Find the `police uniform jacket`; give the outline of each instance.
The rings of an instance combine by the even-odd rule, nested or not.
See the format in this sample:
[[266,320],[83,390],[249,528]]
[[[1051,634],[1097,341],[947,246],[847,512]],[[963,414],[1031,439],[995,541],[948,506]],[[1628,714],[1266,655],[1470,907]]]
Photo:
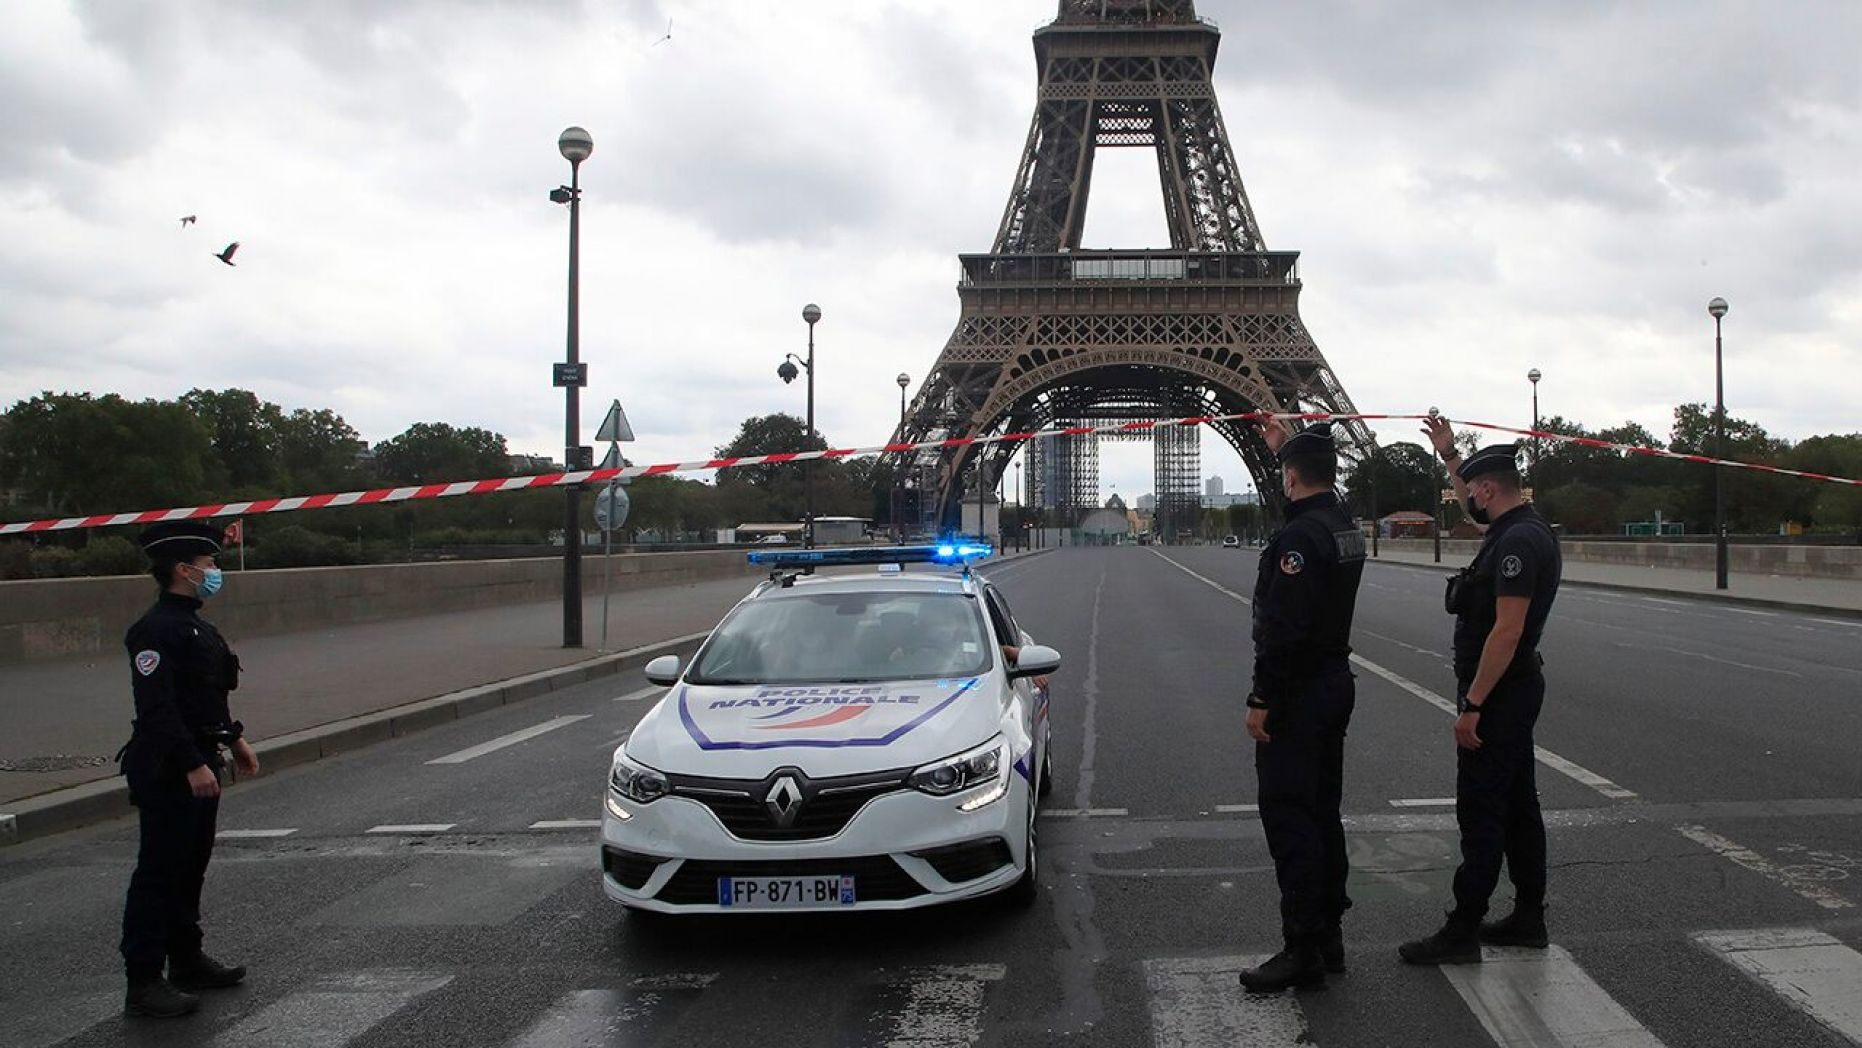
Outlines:
[[1287,509],[1287,524],[1269,540],[1261,556],[1254,593],[1252,635],[1254,649],[1253,702],[1271,707],[1287,699],[1297,682],[1334,668],[1342,668],[1350,653],[1349,632],[1365,558],[1365,538],[1334,492],[1326,492],[1292,502]]
[[238,686],[239,661],[215,627],[198,616],[201,600],[166,592],[126,633],[125,645],[129,654],[136,715],[130,743],[125,748],[125,772],[132,776],[184,774],[204,764],[216,768],[221,764],[217,743],[237,737],[243,728],[229,716],[228,695]]
[[1521,504],[1492,522],[1477,557],[1466,573],[1472,586],[1457,614],[1453,647],[1457,679],[1464,690],[1477,673],[1485,642],[1496,621],[1496,597],[1529,597],[1525,627],[1503,681],[1538,669],[1541,664],[1537,648],[1561,580],[1562,556],[1551,528],[1530,504]]

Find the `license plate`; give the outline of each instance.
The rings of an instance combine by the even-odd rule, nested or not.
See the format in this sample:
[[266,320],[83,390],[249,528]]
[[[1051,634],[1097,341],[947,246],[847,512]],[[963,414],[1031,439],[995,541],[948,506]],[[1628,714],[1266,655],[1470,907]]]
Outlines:
[[755,908],[771,909],[851,905],[855,902],[855,880],[853,876],[830,875],[780,877],[718,877],[718,902],[721,907],[750,909]]

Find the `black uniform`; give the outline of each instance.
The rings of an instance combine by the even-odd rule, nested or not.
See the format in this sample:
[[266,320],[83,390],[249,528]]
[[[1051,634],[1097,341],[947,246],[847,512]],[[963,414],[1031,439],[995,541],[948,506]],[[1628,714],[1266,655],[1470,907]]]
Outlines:
[[238,737],[243,728],[229,716],[228,694],[238,686],[239,661],[216,629],[198,616],[201,601],[166,591],[126,635],[136,711],[132,737],[120,755],[133,802],[140,813],[140,847],[125,906],[121,951],[132,982],[161,976],[165,959],[187,964],[201,956],[200,897],[214,841],[218,798],[195,798],[185,777],[203,764],[218,773],[222,766],[219,745]]
[[1458,749],[1456,806],[1463,860],[1453,880],[1457,916],[1476,921],[1486,912],[1504,858],[1520,904],[1535,910],[1543,904],[1546,884],[1546,836],[1536,789],[1533,731],[1546,688],[1537,647],[1561,580],[1562,558],[1552,529],[1528,503],[1514,508],[1492,522],[1479,553],[1467,573],[1454,631],[1454,657],[1459,696],[1464,706],[1488,636],[1495,624],[1497,597],[1530,598],[1524,629],[1510,666],[1483,703],[1477,731],[1483,745],[1477,750]]
[[1336,495],[1328,492],[1290,503],[1285,526],[1271,538],[1261,556],[1254,593],[1252,634],[1255,657],[1251,706],[1268,708],[1265,729],[1273,741],[1255,744],[1260,814],[1280,889],[1283,930],[1289,939],[1324,934],[1352,904],[1346,894],[1348,866],[1341,815],[1344,738],[1355,701],[1355,682],[1349,667],[1349,633],[1365,557],[1364,538]]

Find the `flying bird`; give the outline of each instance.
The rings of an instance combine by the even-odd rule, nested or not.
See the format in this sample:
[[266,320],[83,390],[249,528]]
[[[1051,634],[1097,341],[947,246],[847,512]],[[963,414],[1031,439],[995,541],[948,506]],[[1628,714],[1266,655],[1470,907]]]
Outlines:
[[654,42],[651,46],[658,46],[658,44],[671,41],[672,37],[672,19],[669,18],[667,30],[664,36]]
[[180,222],[183,228],[197,222],[197,215],[188,215],[180,217]]
[[214,255],[227,266],[233,266],[236,264],[232,260],[235,253],[240,246],[239,242],[232,242],[222,251]]

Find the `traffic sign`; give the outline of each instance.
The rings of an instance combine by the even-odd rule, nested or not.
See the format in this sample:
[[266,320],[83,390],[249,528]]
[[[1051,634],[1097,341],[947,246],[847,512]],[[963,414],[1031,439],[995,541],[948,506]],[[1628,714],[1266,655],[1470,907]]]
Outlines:
[[609,485],[599,491],[595,505],[595,517],[599,529],[605,532],[616,530],[624,525],[630,510],[631,500],[626,489],[618,485]]
[[553,371],[553,385],[557,387],[585,387],[588,383],[588,367],[586,363],[556,363],[552,365]]
[[636,439],[620,403],[617,398],[612,404],[595,437],[598,442],[605,441],[610,442],[621,441],[630,442]]

